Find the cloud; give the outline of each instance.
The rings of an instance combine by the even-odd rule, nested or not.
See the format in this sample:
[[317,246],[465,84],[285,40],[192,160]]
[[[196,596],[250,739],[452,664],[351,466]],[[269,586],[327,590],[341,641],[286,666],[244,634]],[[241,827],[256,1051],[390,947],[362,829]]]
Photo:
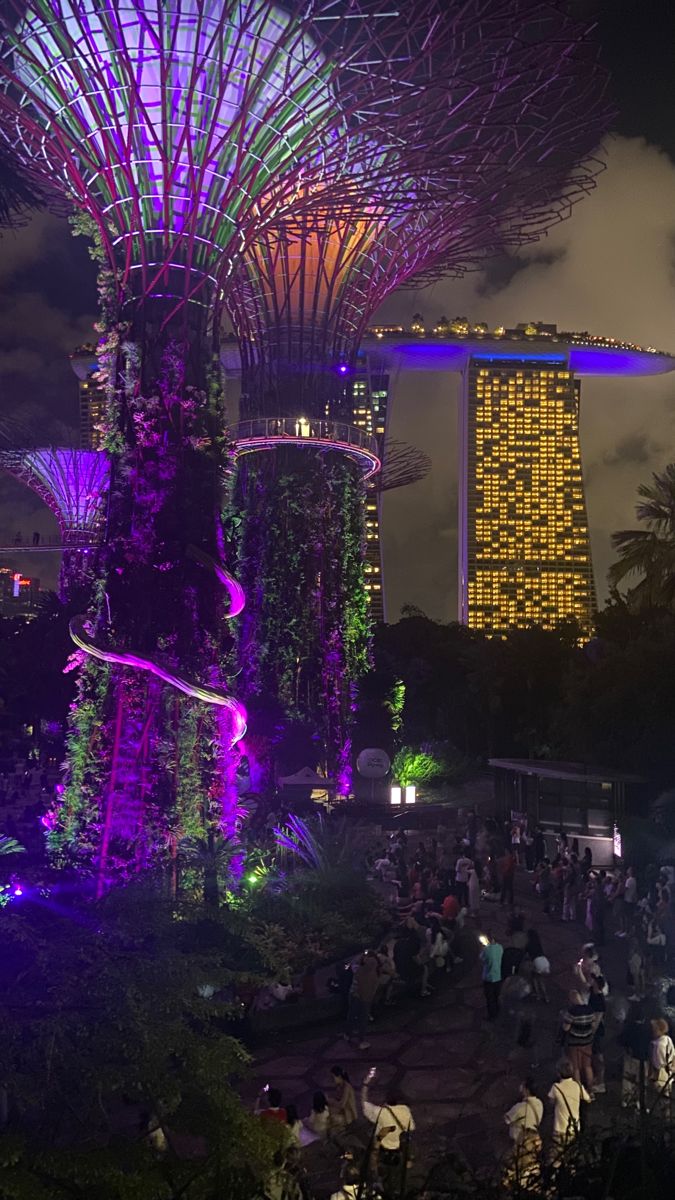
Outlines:
[[645,433],[632,433],[621,438],[612,450],[607,450],[603,456],[602,461],[603,466],[617,466],[650,463],[656,456],[661,454],[665,448],[653,440]]
[[46,212],[37,212],[26,224],[16,229],[3,230],[0,243],[0,283],[3,287],[20,273],[33,266],[38,265],[43,261],[48,243],[55,238],[61,238],[64,221]]
[[[570,219],[555,227],[541,244],[525,247],[506,268],[441,282],[423,290],[396,294],[379,310],[381,319],[407,321],[419,309],[430,323],[441,313],[467,315],[470,319],[510,325],[530,319],[556,323],[560,329],[586,330],[675,351],[675,165],[663,152],[639,139],[612,138],[607,145],[607,165],[593,194],[576,206]],[[390,619],[415,591],[414,602],[437,618],[450,619],[456,615],[456,548],[439,534],[455,521],[457,466],[456,412],[458,380],[430,374],[424,376],[424,394],[420,394],[419,376],[399,379],[393,404],[390,436],[420,444],[431,455],[433,466],[424,495],[410,489],[408,510],[396,510],[397,528],[385,530],[385,566]],[[675,375],[646,378],[587,378],[582,385],[581,437],[595,574],[600,596],[606,595],[606,572],[613,558],[609,537],[615,529],[633,526],[637,485],[675,458]]]

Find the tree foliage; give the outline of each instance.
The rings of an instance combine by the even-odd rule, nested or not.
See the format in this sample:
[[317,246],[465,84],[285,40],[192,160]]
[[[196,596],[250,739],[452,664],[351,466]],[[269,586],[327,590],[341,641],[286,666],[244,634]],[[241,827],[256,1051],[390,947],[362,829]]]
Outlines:
[[[95,1196],[101,1200],[197,1200],[226,1195],[238,1200],[254,1195],[258,1181],[269,1167],[275,1143],[241,1105],[233,1086],[248,1064],[247,1053],[226,1031],[235,1003],[234,985],[248,980],[255,985],[268,976],[265,960],[236,925],[236,916],[167,907],[151,889],[134,886],[114,892],[97,908],[40,897],[0,912],[0,1008],[4,1033],[0,1047],[0,1075],[9,1100],[10,1119],[0,1137],[0,1193],[9,1200],[62,1200]],[[147,1138],[148,1120],[156,1121],[168,1140],[166,1152],[155,1156]]]
[[619,559],[609,571],[609,581],[615,586],[634,575],[641,577],[628,593],[628,603],[637,610],[657,606],[673,607],[675,602],[675,464],[669,464],[661,474],[653,473],[651,484],[641,484],[637,490],[641,499],[636,508],[636,516],[647,528],[617,531],[612,538],[613,547],[619,552]]
[[45,201],[39,189],[20,174],[4,153],[0,154],[0,226],[11,226],[17,223],[27,211],[37,208]]

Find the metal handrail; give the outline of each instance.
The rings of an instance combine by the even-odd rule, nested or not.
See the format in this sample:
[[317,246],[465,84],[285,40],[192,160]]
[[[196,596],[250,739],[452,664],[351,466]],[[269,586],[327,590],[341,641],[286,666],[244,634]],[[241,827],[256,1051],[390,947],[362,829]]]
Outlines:
[[277,418],[259,418],[240,422],[234,431],[235,441],[247,441],[253,439],[291,439],[295,441],[313,440],[352,446],[376,457],[378,456],[378,443],[375,437],[348,423],[326,419],[316,419],[301,417],[279,417]]

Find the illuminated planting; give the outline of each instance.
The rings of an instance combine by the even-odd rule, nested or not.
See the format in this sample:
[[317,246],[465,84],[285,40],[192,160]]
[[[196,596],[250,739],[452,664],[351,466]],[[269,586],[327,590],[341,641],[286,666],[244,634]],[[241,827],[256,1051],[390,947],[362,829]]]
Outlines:
[[94,546],[102,540],[110,477],[109,462],[105,454],[68,448],[43,448],[28,450],[0,451],[0,466],[36,492],[57,519],[64,548],[60,580],[60,592],[63,598],[71,599],[90,584],[95,560]]
[[[98,422],[102,448],[110,455],[112,483],[100,569],[91,610],[78,626],[79,697],[72,714],[67,783],[58,814],[50,822],[50,845],[58,857],[95,870],[98,888],[151,862],[170,859],[180,836],[219,828],[233,837],[237,825],[236,760],[230,750],[238,732],[238,712],[210,702],[215,695],[230,695],[225,681],[233,666],[222,577],[229,555],[231,458],[217,354],[217,303],[255,240],[281,221],[318,210],[358,216],[365,192],[386,179],[394,205],[401,209],[408,196],[384,151],[403,133],[413,162],[418,113],[434,111],[434,96],[424,96],[424,74],[431,49],[446,44],[436,0],[412,0],[401,15],[360,0],[292,0],[288,5],[244,0],[8,0],[0,18],[4,35],[0,56],[0,133],[8,150],[62,208],[66,202],[77,210],[76,228],[94,238],[102,309],[95,385],[106,397]],[[349,169],[358,150],[358,171]]]
[[[359,345],[377,307],[398,286],[422,285],[439,276],[471,269],[497,250],[535,239],[569,213],[572,203],[591,189],[599,165],[591,159],[608,120],[603,74],[596,67],[587,28],[547,4],[524,0],[442,6],[439,16],[443,53],[431,52],[416,81],[436,101],[432,113],[421,105],[414,124],[416,157],[406,155],[406,131],[392,114],[389,141],[378,149],[386,169],[381,185],[373,189],[354,172],[355,187],[363,188],[364,210],[353,220],[339,212],[309,212],[269,227],[248,247],[243,268],[236,275],[225,299],[242,349],[242,419],[334,420],[372,422],[389,382],[374,381],[357,358]],[[349,511],[328,459],[279,446],[277,461],[244,459],[239,476],[241,576],[250,599],[239,641],[246,695],[270,696],[323,730],[327,766],[345,790],[350,722],[358,673],[367,665],[369,611],[383,616],[381,566],[375,547],[379,530],[378,505],[348,461],[338,468],[355,510]],[[280,538],[277,510],[295,490],[298,495],[333,494],[320,537],[305,506],[299,508],[294,536],[287,511],[282,531],[285,560],[293,565],[293,588],[281,587],[265,537]],[[332,564],[344,555],[357,593],[343,609],[343,592],[326,590]],[[288,616],[288,595],[302,597],[281,641],[275,604]],[[411,202],[402,210],[390,180],[404,181]],[[333,717],[329,734],[324,719],[327,693],[333,697],[340,719]],[[368,146],[377,145],[377,132],[368,130]]]

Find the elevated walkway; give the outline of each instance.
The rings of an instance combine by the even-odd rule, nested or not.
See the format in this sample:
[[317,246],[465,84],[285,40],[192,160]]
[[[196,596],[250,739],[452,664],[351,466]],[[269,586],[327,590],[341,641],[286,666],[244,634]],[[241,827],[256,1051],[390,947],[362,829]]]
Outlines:
[[358,428],[345,423],[324,419],[317,420],[300,417],[280,417],[275,418],[262,418],[241,422],[234,430],[237,458],[249,453],[271,450],[286,445],[341,453],[355,461],[363,472],[366,481],[381,470],[377,439]]

